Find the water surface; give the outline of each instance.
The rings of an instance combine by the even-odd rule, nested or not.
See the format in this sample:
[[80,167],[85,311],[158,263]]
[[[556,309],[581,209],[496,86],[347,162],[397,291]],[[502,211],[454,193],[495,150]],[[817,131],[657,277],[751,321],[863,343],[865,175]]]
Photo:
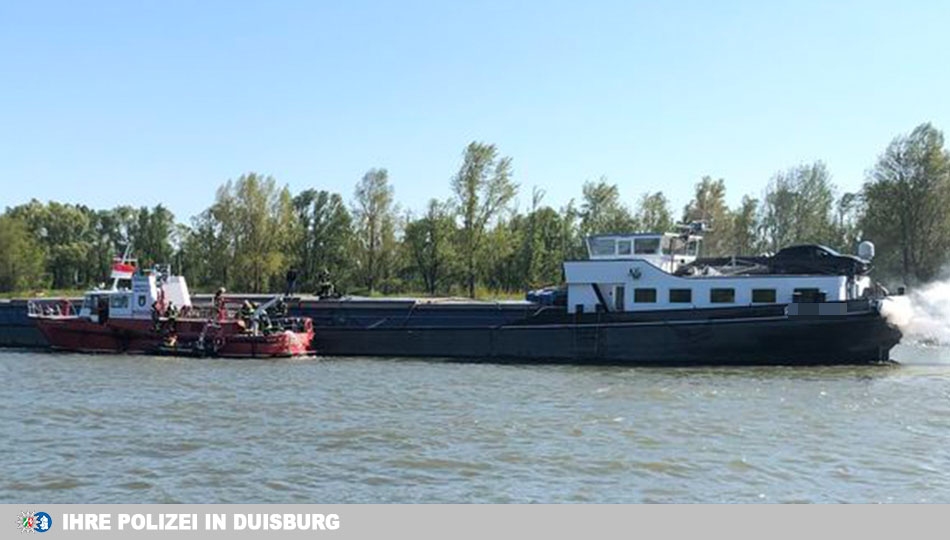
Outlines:
[[950,502],[950,355],[947,350],[900,346],[893,354],[907,366],[714,368],[645,368],[501,365],[377,359],[314,359],[279,361],[245,361],[0,351],[0,501],[11,502],[682,502]]

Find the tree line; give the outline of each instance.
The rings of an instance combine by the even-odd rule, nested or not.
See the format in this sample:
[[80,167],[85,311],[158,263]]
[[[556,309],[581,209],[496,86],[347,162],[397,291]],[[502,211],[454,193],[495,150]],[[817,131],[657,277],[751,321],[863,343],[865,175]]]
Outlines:
[[0,292],[84,288],[101,282],[108,273],[112,257],[130,246],[142,265],[171,262],[198,291],[224,286],[233,291],[264,292],[283,289],[286,269],[297,269],[300,291],[313,292],[329,275],[338,291],[346,293],[409,293],[478,295],[486,291],[514,293],[562,281],[561,262],[585,257],[584,237],[598,233],[672,230],[676,222],[704,221],[707,226],[703,256],[773,252],[794,243],[819,243],[850,253],[863,238],[877,243],[876,279],[913,285],[936,278],[950,257],[950,157],[941,130],[924,123],[908,134],[897,135],[873,164],[860,191],[839,194],[823,161],[797,165],[775,173],[759,196],[747,195],[733,208],[727,204],[725,179],[706,176],[696,182],[691,200],[677,213],[661,190],[642,194],[631,207],[621,199],[617,185],[604,178],[584,183],[578,198],[557,209],[545,203],[543,189],[532,188],[525,209],[515,205],[520,188],[513,175],[512,160],[490,144],[473,142],[464,149],[459,170],[450,178],[451,196],[446,200],[431,199],[421,213],[400,208],[386,169],[371,169],[357,182],[349,202],[340,194],[312,188],[295,194],[272,177],[249,173],[219,186],[213,204],[187,224],[179,223],[165,206],[98,210],[79,205],[35,201],[7,208],[0,218]]

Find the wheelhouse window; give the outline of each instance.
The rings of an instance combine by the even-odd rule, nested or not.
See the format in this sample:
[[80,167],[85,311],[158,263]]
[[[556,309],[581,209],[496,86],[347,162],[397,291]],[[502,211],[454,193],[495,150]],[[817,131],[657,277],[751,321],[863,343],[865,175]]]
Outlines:
[[692,289],[669,289],[669,303],[692,303]]
[[656,303],[656,289],[652,288],[634,288],[634,303]]
[[659,253],[660,243],[661,238],[657,237],[658,238],[635,238],[634,247],[635,254],[655,254]]
[[735,290],[732,288],[714,288],[710,290],[710,303],[735,303]]
[[752,289],[752,303],[776,303],[776,289]]
[[696,240],[692,240],[688,242],[686,250],[686,254],[690,256],[697,256],[699,251],[700,242]]
[[631,244],[631,240],[619,240],[617,243],[617,255],[630,255],[632,249]]
[[129,305],[129,296],[124,294],[114,295],[111,298],[111,308],[118,309],[128,309]]
[[616,252],[616,238],[591,238],[589,242],[590,248],[590,252],[592,256],[613,256]]

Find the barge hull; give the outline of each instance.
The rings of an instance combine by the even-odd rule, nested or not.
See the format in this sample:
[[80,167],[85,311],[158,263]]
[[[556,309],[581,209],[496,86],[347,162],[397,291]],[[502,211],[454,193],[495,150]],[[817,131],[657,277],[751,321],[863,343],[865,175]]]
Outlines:
[[646,365],[812,365],[881,363],[889,361],[889,350],[900,341],[900,333],[875,312],[845,317],[802,319],[784,317],[670,322],[642,322],[638,323],[514,325],[482,328],[464,327],[363,328],[326,326],[316,328],[315,346],[322,355],[416,357],[437,357],[477,361],[522,361],[547,363]]

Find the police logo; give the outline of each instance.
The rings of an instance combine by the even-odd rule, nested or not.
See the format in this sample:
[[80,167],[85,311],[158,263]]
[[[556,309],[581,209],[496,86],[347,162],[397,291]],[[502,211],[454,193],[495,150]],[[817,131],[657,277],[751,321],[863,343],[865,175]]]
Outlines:
[[18,530],[22,533],[47,532],[52,526],[52,518],[47,512],[39,512],[27,511],[25,512],[20,512],[17,518],[17,524]]

